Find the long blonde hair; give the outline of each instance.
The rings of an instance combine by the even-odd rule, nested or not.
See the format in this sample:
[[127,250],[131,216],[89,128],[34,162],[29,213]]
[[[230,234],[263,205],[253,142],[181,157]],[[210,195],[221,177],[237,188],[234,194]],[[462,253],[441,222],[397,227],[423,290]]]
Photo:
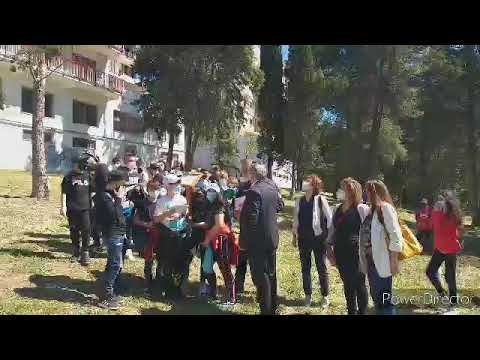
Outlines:
[[341,188],[345,191],[345,200],[342,206],[342,211],[345,212],[352,207],[357,207],[362,201],[362,188],[360,183],[356,180],[350,177],[342,179],[340,183]]

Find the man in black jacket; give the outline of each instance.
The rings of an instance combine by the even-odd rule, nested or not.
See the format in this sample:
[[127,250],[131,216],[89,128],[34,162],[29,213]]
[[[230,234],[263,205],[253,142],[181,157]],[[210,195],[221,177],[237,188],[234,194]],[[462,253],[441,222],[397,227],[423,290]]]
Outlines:
[[260,164],[252,164],[249,169],[249,175],[252,185],[247,193],[240,217],[240,248],[248,251],[248,255],[253,282],[257,289],[257,298],[260,303],[261,314],[272,315],[276,314],[277,302],[276,255],[279,238],[276,214],[281,208],[281,199],[278,188],[274,182],[266,177],[267,171],[265,166]]
[[117,310],[119,307],[118,297],[114,294],[114,290],[118,285],[119,276],[122,269],[122,254],[126,230],[126,221],[123,214],[122,201],[125,192],[124,185],[126,181],[124,174],[118,171],[114,171],[110,174],[108,183],[105,192],[99,194],[97,206],[98,220],[101,224],[107,249],[107,263],[105,271],[105,276],[104,299],[98,306],[112,310]]

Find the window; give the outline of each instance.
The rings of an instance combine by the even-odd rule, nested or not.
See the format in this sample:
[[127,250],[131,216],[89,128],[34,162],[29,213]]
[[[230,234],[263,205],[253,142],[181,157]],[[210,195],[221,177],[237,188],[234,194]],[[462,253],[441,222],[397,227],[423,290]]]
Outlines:
[[73,147],[78,148],[82,148],[86,149],[95,150],[96,146],[96,142],[95,140],[91,140],[84,138],[74,137],[73,140]]
[[135,156],[137,155],[137,146],[135,145],[127,145],[125,151],[126,154],[129,154]]
[[93,105],[89,105],[75,100],[73,100],[73,123],[89,125],[90,126],[97,126],[97,107]]
[[[31,141],[32,139],[32,130],[28,129],[24,129],[22,135],[23,140],[26,141]],[[47,144],[53,142],[53,133],[49,132],[45,132],[44,135],[44,143]]]
[[132,114],[127,113],[116,110],[115,109],[113,113],[114,123],[114,130],[119,131],[131,133],[141,133],[143,130],[143,122],[141,118]]
[[122,64],[122,74],[124,74],[131,77],[132,75],[132,67],[127,65]]
[[[33,114],[33,90],[29,88],[22,87],[22,91],[21,108],[22,112]],[[53,110],[53,94],[45,94],[45,117],[54,117]]]
[[22,137],[24,141],[31,141],[32,137],[32,130],[29,130],[25,129],[24,128]]

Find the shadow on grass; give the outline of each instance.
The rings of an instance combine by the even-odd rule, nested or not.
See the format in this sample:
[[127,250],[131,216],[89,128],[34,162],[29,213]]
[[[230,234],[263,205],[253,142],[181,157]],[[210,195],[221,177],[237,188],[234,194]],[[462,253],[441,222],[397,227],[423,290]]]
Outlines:
[[84,305],[93,304],[99,291],[98,282],[79,279],[74,279],[64,275],[47,276],[39,275],[30,275],[30,281],[37,286],[36,287],[15,289],[15,292],[20,296],[35,299],[54,301],[60,301],[70,303],[76,303]]
[[28,196],[11,195],[3,194],[1,196],[0,194],[0,198],[11,199],[17,199],[28,198]]
[[36,238],[53,239],[69,239],[69,233],[57,234],[42,233],[30,232],[26,232],[23,234],[32,238]]
[[25,241],[22,243],[34,244],[42,246],[48,246],[48,251],[70,254],[71,254],[72,250],[72,246],[70,242],[63,241],[59,240],[52,239],[50,240],[35,240]]
[[52,253],[48,252],[37,252],[25,249],[21,249],[13,248],[9,249],[3,248],[5,249],[0,249],[0,254],[4,254],[16,257],[36,257],[48,259],[54,259],[56,258]]

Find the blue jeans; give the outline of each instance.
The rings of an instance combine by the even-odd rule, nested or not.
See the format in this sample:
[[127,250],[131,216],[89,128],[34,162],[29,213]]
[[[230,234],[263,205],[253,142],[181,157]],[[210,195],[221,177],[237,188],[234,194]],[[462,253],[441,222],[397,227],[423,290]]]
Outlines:
[[396,315],[396,310],[392,302],[392,276],[384,278],[380,277],[376,269],[372,258],[367,259],[368,269],[368,278],[370,289],[370,293],[376,310],[376,314],[381,315]]
[[124,236],[115,236],[107,240],[106,244],[107,250],[107,263],[105,271],[105,292],[107,297],[113,296],[115,286],[118,282],[118,278],[122,268],[122,255],[124,240]]

